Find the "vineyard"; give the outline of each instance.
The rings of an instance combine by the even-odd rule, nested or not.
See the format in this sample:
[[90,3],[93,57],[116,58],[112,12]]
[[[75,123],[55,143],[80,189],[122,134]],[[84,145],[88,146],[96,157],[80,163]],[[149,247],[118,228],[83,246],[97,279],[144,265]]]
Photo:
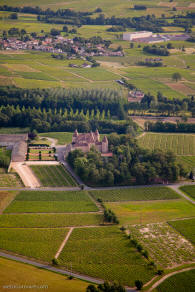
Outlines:
[[166,223],[156,223],[158,224],[153,224],[139,225],[129,226],[129,231],[132,238],[137,240],[149,254],[149,257],[158,265],[162,268],[163,267],[170,268],[177,265],[187,262],[192,262],[195,258],[195,251],[193,245],[184,238]]
[[24,191],[19,194],[13,202],[9,205],[5,211],[5,213],[61,213],[68,212],[72,213],[75,212],[79,212],[98,211],[98,209],[85,192],[80,191],[74,192],[51,192],[47,191],[41,192],[37,191],[33,192]]
[[171,150],[173,152],[177,155],[195,155],[195,135],[191,134],[162,134],[150,133],[146,133],[146,135],[142,136],[138,141],[139,145],[144,148],[151,149],[161,149],[165,151]]
[[156,291],[161,292],[165,292],[163,291],[170,292],[176,291],[179,292],[192,292],[195,286],[195,269],[193,269],[193,270],[180,273],[170,277],[170,278],[167,279],[156,288]]
[[194,245],[195,243],[195,218],[191,219],[182,220],[174,221],[170,221],[169,224],[181,234],[186,238],[192,242]]
[[38,229],[32,228],[26,229],[18,228],[14,229],[8,228],[0,228],[0,248],[6,250],[29,257],[43,260],[47,262],[51,262],[51,260],[54,256],[58,249],[61,243],[64,239],[68,230],[63,228],[47,229]]
[[139,279],[146,283],[154,274],[153,269],[149,269],[146,261],[136,250],[131,244],[127,237],[123,235],[117,227],[100,227],[98,228],[89,228],[75,229],[71,235],[59,258],[60,265],[66,266],[72,265],[73,270],[96,277],[112,281],[119,281],[123,284],[130,285],[134,285],[134,280]]
[[42,186],[47,187],[55,187],[72,186],[76,186],[76,182],[75,181],[72,177],[65,169],[62,165],[31,165],[30,167],[38,178],[41,183]]
[[4,215],[0,215],[0,227],[7,228],[9,227],[16,228],[20,227],[25,228],[31,228],[38,227],[42,228],[51,227],[63,227],[78,226],[82,226],[86,225],[88,226],[93,225],[97,225],[101,224],[103,220],[103,216],[100,214],[77,214],[75,217],[75,214],[14,214],[16,215],[8,214],[2,214]]
[[195,199],[195,186],[193,185],[189,185],[191,186],[184,186],[180,187],[181,190],[192,198]]
[[130,201],[140,201],[157,200],[161,200],[178,199],[179,198],[178,194],[171,189],[167,187],[162,187],[158,186],[160,187],[146,188],[139,188],[119,189],[103,191],[92,191],[90,192],[92,196],[96,199],[100,199],[105,202]]

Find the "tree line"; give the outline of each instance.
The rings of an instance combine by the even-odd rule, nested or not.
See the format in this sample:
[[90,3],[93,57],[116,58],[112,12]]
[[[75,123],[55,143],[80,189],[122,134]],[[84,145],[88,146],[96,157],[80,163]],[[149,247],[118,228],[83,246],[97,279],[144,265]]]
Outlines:
[[138,184],[150,184],[160,182],[174,182],[181,176],[186,176],[187,172],[181,165],[176,163],[176,157],[170,152],[164,152],[161,150],[146,150],[139,147],[135,139],[132,138],[131,135],[122,135],[112,134],[108,136],[109,144],[109,149],[113,154],[113,156],[109,158],[102,157],[100,152],[97,152],[93,147],[88,153],[84,153],[80,150],[74,150],[68,154],[67,160],[76,172],[86,184],[93,186],[131,185]]
[[161,122],[160,121],[155,123],[146,121],[144,126],[146,131],[161,132],[168,132],[172,133],[176,132],[181,133],[195,133],[195,124],[193,123],[186,123],[178,122],[177,124],[166,122],[165,123]]

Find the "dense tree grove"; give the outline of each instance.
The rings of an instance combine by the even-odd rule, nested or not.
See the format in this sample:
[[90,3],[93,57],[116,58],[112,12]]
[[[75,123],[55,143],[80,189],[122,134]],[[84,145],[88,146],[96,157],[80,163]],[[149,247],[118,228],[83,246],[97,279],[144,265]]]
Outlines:
[[164,47],[164,48],[156,46],[157,45],[153,45],[151,46],[148,45],[144,47],[143,50],[144,52],[157,55],[160,56],[169,56],[170,54],[168,50],[166,50],[168,49]]
[[172,123],[165,122],[167,123],[159,122],[154,123],[150,122],[146,122],[145,125],[145,130],[149,131],[160,132],[168,132],[172,133],[176,132],[185,133],[195,133],[195,124],[191,123],[182,123],[180,122],[176,124]]
[[99,284],[96,288],[96,286],[91,284],[87,287],[86,292],[123,292],[127,291],[125,289],[122,285],[116,283],[112,284],[111,284],[107,282],[106,282],[102,284]]
[[176,181],[179,176],[185,176],[186,172],[181,165],[177,164],[175,156],[170,152],[164,152],[161,150],[144,150],[139,147],[134,139],[129,135],[122,135],[112,134],[108,136],[110,152],[112,150],[113,156],[108,158],[102,157],[100,152],[99,154],[93,147],[89,153],[83,153],[80,149],[69,153],[67,160],[76,172],[82,179],[86,183],[93,186],[100,186],[107,185],[105,186],[121,185],[144,184],[149,184],[159,182]]
[[52,89],[21,89],[14,87],[2,87],[0,90],[0,126],[9,127],[7,126],[29,127],[40,132],[45,131],[73,131],[77,129],[82,132],[87,132],[97,128],[103,133],[112,133],[110,132],[125,133],[129,132],[135,134],[138,128],[136,124],[130,119],[125,120],[126,114],[124,107],[126,102],[125,100],[118,91],[106,90],[94,90],[74,89],[68,90],[60,88]]

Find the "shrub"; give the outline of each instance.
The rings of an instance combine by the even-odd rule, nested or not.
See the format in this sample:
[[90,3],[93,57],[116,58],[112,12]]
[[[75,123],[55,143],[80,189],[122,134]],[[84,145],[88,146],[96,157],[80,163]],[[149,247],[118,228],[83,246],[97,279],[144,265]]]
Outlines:
[[58,265],[58,260],[55,258],[52,259],[52,264],[54,265]]
[[141,290],[143,286],[143,282],[140,280],[136,280],[135,282],[135,286],[136,286],[138,290]]

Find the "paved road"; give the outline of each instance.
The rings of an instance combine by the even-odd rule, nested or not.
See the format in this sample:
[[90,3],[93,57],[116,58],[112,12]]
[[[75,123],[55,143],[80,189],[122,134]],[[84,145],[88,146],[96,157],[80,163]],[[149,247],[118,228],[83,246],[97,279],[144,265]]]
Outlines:
[[[0,256],[8,259],[17,261],[23,263],[32,265],[36,267],[51,271],[52,272],[56,272],[61,274],[70,276],[70,275],[76,278],[89,282],[96,284],[100,284],[104,282],[103,280],[94,278],[86,275],[82,275],[65,270],[49,265],[47,265],[31,260],[26,259],[19,256],[12,255],[2,252],[0,252]],[[126,290],[128,292],[136,292],[136,290],[128,287]]]

